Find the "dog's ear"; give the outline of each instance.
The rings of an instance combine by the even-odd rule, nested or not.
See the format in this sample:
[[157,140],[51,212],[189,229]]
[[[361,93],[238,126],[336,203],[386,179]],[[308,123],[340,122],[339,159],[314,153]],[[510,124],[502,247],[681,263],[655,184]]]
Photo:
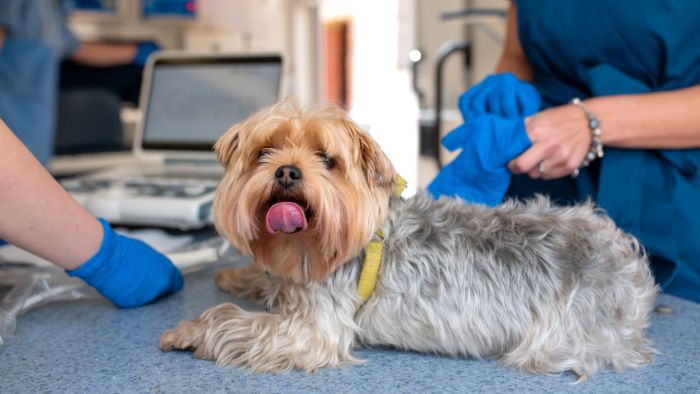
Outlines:
[[237,124],[230,127],[228,131],[217,141],[213,147],[219,161],[224,167],[228,167],[229,163],[231,162],[232,158],[237,151],[239,146],[239,136],[241,125]]
[[346,120],[344,126],[350,130],[350,135],[354,142],[354,155],[365,175],[369,186],[372,187],[389,187],[394,183],[395,171],[391,162],[379,146],[377,142],[365,131],[352,121]]

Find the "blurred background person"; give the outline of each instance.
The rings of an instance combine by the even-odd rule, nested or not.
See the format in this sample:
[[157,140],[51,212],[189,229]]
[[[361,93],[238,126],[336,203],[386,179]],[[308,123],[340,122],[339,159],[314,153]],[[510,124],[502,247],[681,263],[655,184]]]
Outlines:
[[[62,59],[70,59],[66,70],[65,84],[107,84],[124,97],[135,101],[138,85],[125,89],[117,85],[116,78],[85,75],[76,77],[76,73],[86,72],[85,66],[100,68],[131,65],[142,66],[149,54],[158,48],[154,43],[82,43],[75,37],[67,26],[67,18],[73,8],[73,2],[69,0],[1,0],[0,5],[0,116],[42,164],[46,165],[54,152],[59,64]],[[134,75],[131,71],[129,86],[133,86]],[[138,71],[135,78],[141,78]]]

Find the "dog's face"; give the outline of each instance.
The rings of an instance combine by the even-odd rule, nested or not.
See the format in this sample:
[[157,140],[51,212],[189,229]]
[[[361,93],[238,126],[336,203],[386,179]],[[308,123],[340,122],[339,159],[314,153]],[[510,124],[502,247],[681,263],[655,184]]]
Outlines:
[[340,265],[357,256],[386,216],[395,174],[391,163],[375,142],[340,110],[332,108],[307,112],[303,111],[291,100],[284,100],[233,126],[215,145],[215,150],[226,171],[215,198],[215,220],[218,231],[265,269],[297,282],[322,280]]

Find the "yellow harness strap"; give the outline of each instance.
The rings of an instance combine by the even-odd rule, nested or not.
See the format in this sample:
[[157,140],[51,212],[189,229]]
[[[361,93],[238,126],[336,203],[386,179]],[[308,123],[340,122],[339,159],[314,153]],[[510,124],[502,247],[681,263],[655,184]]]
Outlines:
[[[365,257],[358,284],[357,292],[362,304],[369,298],[375,289],[381,264],[384,235],[380,228],[375,233],[375,239],[369,242],[365,249]],[[406,187],[407,183],[401,176],[396,175],[395,182],[395,188],[394,192],[396,197],[400,197],[403,191]]]
[[395,187],[394,191],[395,197],[399,197],[400,198],[403,192],[407,186],[407,181],[399,175],[397,174],[394,180],[395,180]]

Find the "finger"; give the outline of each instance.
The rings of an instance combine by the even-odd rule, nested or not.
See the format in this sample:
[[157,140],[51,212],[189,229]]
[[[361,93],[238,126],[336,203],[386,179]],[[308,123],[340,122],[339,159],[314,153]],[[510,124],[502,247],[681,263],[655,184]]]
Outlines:
[[516,99],[519,113],[523,115],[529,115],[533,112],[532,109],[536,106],[536,102],[532,102],[533,98],[531,95],[524,92],[518,95]]
[[521,113],[518,108],[517,99],[517,95],[514,89],[507,89],[501,96],[501,112],[504,117],[511,118],[521,117]]
[[521,117],[521,116],[517,109],[517,96],[519,88],[517,87],[522,83],[512,74],[508,73],[503,75],[503,80],[502,88],[499,93],[500,108],[499,109],[502,116],[510,118],[517,117]]
[[533,179],[538,179],[542,177],[544,175],[536,168],[534,168],[527,173],[527,176]]
[[545,176],[548,171],[550,159],[544,159],[537,164],[537,166],[528,172],[528,176],[533,179],[537,179],[546,177]]
[[460,96],[459,103],[459,107],[465,121],[473,117],[473,102],[476,95],[481,93],[483,89],[482,84],[478,84],[468,90]]
[[486,99],[486,112],[490,114],[499,115],[497,116],[502,116],[502,109],[501,100],[502,98],[500,94],[490,94]]
[[548,153],[548,148],[541,144],[536,143],[522,154],[513,160],[508,164],[508,168],[512,173],[517,174],[527,173],[536,168],[539,163],[544,160]]
[[[470,100],[467,104],[468,113],[468,117],[471,118],[488,113],[487,108],[487,99],[489,95],[491,95],[493,88],[489,85],[483,87],[472,96]],[[463,114],[465,115],[465,120],[467,120],[467,114]]]
[[520,94],[522,95],[517,95],[516,100],[517,111],[524,116],[524,115],[528,115],[526,113],[528,106],[526,102],[527,98],[524,95]]
[[464,146],[466,140],[473,129],[473,121],[468,121],[454,129],[447,134],[442,140],[442,145],[450,151],[453,151]]
[[551,168],[547,168],[544,173],[540,173],[540,178],[547,180],[555,179],[563,177],[567,175],[571,172],[562,166],[554,166]]
[[555,179],[570,175],[579,169],[581,161],[573,158],[574,157],[578,157],[581,155],[573,155],[552,163],[551,170],[547,169],[545,176],[542,177],[545,179]]
[[463,116],[467,113],[469,112],[469,103],[476,92],[479,86],[477,85],[468,90],[462,94],[459,98],[458,106],[463,115]]

